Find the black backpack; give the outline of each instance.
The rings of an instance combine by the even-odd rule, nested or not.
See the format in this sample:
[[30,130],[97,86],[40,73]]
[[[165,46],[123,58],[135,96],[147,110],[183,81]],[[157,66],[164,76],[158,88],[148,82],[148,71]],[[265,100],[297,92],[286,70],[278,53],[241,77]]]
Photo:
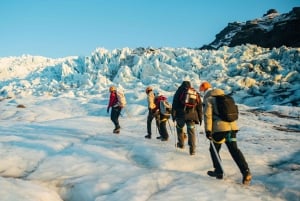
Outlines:
[[222,120],[228,122],[232,122],[238,119],[238,108],[233,98],[229,95],[222,95],[218,96],[215,96],[216,102],[217,107],[219,114],[217,114],[221,119]]

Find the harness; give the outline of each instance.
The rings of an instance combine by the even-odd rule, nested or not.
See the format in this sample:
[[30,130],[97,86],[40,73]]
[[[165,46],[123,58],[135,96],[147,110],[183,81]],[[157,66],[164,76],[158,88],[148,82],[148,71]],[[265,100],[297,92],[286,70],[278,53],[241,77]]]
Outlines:
[[232,129],[231,131],[227,133],[225,137],[219,141],[214,140],[214,138],[212,139],[214,143],[218,144],[222,144],[226,142],[232,143],[230,142],[235,142],[238,140],[236,138],[232,138],[231,134],[232,136]]

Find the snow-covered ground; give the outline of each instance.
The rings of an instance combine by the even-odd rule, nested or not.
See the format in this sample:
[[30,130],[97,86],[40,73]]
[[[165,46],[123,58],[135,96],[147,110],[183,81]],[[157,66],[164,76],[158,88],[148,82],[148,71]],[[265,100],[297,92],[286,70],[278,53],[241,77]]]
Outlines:
[[[216,51],[204,51],[184,49],[123,49],[110,52],[104,49],[98,49],[88,58],[73,57],[57,59],[29,56],[0,58],[0,106],[0,193],[1,201],[66,201],[173,200],[281,200],[298,201],[300,197],[300,157],[299,153],[300,129],[299,87],[300,49],[279,48],[271,50],[249,45],[232,48],[226,48]],[[208,150],[209,142],[202,133],[203,127],[197,126],[197,148],[195,156],[189,156],[188,147],[184,150],[176,150],[174,123],[169,120],[168,129],[171,137],[166,143],[155,139],[145,139],[147,110],[145,88],[150,84],[158,91],[168,96],[171,102],[174,92],[183,80],[190,80],[197,89],[202,80],[209,80],[213,85],[233,94],[239,105],[240,115],[239,122],[238,145],[244,154],[253,174],[253,180],[250,186],[241,185],[241,174],[229,154],[225,145],[222,149],[221,155],[225,172],[225,179],[221,181],[207,176],[206,171],[213,169]],[[120,119],[122,129],[119,136],[112,133],[113,125],[106,111],[108,99],[108,87],[114,84],[125,92],[128,104]],[[157,133],[153,122],[154,137]]]

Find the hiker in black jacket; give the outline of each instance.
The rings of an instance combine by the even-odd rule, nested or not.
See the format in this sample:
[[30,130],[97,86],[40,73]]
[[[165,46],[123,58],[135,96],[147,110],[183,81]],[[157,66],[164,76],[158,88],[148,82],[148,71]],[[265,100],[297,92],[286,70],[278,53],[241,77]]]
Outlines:
[[202,104],[200,96],[197,92],[196,97],[197,101],[193,107],[186,107],[186,106],[183,100],[183,95],[186,91],[187,89],[191,88],[191,83],[188,81],[183,81],[181,85],[177,90],[173,98],[172,109],[172,117],[173,121],[176,121],[176,126],[178,142],[176,146],[179,148],[183,149],[184,147],[184,133],[183,128],[186,124],[187,129],[188,139],[189,151],[190,155],[195,155],[196,143],[195,124],[200,124],[201,126],[202,118]]

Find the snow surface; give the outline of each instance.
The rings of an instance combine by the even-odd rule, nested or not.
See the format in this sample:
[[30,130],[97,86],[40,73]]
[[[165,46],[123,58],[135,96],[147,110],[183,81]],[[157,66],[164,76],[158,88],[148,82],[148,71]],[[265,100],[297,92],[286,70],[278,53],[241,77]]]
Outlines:
[[[231,48],[225,47],[215,51],[203,51],[182,48],[178,49],[166,48],[157,49],[145,48],[131,49],[127,48],[110,51],[100,48],[96,50],[88,57],[71,57],[55,59],[25,55],[21,57],[12,57],[0,58],[0,105],[0,193],[1,201],[96,201],[107,200],[111,201],[128,200],[132,201],[177,200],[264,200],[279,200],[300,201],[300,159],[299,140],[300,126],[299,122],[300,70],[300,49],[283,47],[275,49],[269,49],[248,45]],[[154,138],[150,140],[144,138],[146,131],[147,104],[145,90],[146,86],[151,85],[159,92],[168,96],[171,102],[175,91],[183,80],[190,80],[196,89],[203,80],[208,80],[216,87],[220,87],[228,93],[232,93],[239,105],[240,114],[239,123],[238,144],[245,156],[253,175],[253,180],[250,186],[241,185],[242,176],[229,154],[225,145],[220,152],[225,172],[225,179],[221,181],[206,175],[207,170],[212,170],[212,165],[208,150],[209,142],[203,134],[203,126],[197,126],[197,148],[195,157],[189,155],[187,145],[185,150],[175,149],[175,129],[173,121],[169,121],[168,127],[170,138],[168,142],[161,142]],[[108,87],[113,84],[125,91],[128,104],[120,116],[121,130],[120,135],[112,134],[113,125],[106,111],[108,100]],[[158,135],[153,122],[153,135]]]

